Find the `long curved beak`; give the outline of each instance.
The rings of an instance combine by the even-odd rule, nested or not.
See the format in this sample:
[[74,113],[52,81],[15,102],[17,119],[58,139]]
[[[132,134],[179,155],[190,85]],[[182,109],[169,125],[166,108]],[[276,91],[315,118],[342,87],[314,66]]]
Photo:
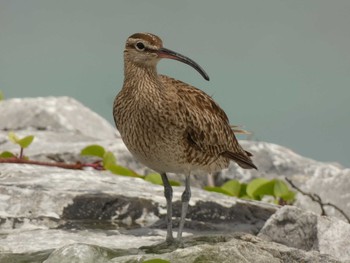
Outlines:
[[176,60],[184,63],[188,65],[189,65],[195,69],[202,75],[205,80],[209,81],[209,77],[207,73],[195,62],[189,58],[185,56],[171,50],[164,48],[160,48],[157,52],[159,58],[167,58]]

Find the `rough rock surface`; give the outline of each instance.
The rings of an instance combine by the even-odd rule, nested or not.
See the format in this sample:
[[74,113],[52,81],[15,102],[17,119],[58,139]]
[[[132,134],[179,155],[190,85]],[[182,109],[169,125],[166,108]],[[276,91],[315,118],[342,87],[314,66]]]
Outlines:
[[[216,179],[217,184],[220,185],[227,180],[234,178],[246,182],[258,177],[263,176],[267,178],[276,178],[287,177],[291,180],[306,193],[315,194],[319,195],[324,203],[330,203],[336,205],[346,214],[350,217],[350,168],[343,168],[340,164],[319,162],[299,155],[284,147],[270,143],[262,142],[241,141],[243,147],[254,154],[254,161],[259,169],[258,171],[245,170],[231,163],[230,168],[221,172]],[[308,197],[298,194],[295,205],[300,208],[313,211],[318,214],[321,214],[320,206]],[[332,207],[324,206],[325,210],[327,214],[345,220],[344,216]]]
[[[349,228],[347,223],[299,210],[285,210],[290,208],[283,208],[269,219],[280,207],[264,203],[245,201],[193,188],[188,217],[185,227],[185,249],[165,248],[157,244],[165,239],[165,201],[162,187],[154,185],[137,178],[117,176],[105,171],[100,172],[89,169],[81,171],[30,165],[0,164],[0,262],[139,262],[138,259],[163,258],[175,262],[349,262],[349,255],[345,253]],[[24,152],[32,160],[74,162],[85,160],[78,154],[82,148],[91,144],[99,144],[115,153],[119,163],[145,175],[149,170],[133,159],[114,128],[99,116],[73,99],[65,97],[64,98],[11,99],[0,103],[0,152],[7,150],[17,152],[19,148],[7,140],[8,130],[14,130],[18,136],[35,135],[34,143]],[[329,202],[340,200],[344,210],[348,211],[349,198],[346,177],[349,171],[337,165],[322,163],[302,157],[283,147],[262,142],[242,142],[247,150],[252,151],[259,171],[246,171],[233,165],[218,177],[219,182],[233,177],[244,178],[288,176],[310,191],[320,190],[317,180],[322,180],[321,185]],[[180,199],[183,187],[174,188],[174,218],[180,215]],[[200,186],[205,184],[206,176],[193,176],[191,185]],[[338,189],[329,187],[341,177]],[[255,237],[259,232],[262,239]],[[176,231],[177,220],[173,223]],[[296,238],[292,233],[300,233]]]
[[[350,184],[350,169],[334,169],[333,171],[325,172],[321,170],[315,171],[314,175],[307,180],[301,187],[305,192],[311,193],[315,193],[320,196],[320,197],[324,203],[330,203],[335,205],[338,207],[350,218],[350,190],[349,192]],[[303,209],[310,210],[318,214],[322,213],[319,205],[311,200],[308,196],[299,195],[296,204],[299,207]],[[344,220],[344,216],[338,211],[332,207],[328,206],[324,206],[327,215],[331,215]]]
[[[45,97],[41,98],[11,99],[0,102],[0,130],[26,130],[30,129],[35,130],[53,131],[60,132],[72,132],[94,138],[114,139],[116,136],[116,132],[107,121],[96,113],[85,107],[80,103],[72,98],[68,97]],[[88,123],[94,123],[100,127],[86,125]]]
[[[87,245],[77,244],[67,246],[53,252],[44,263],[53,263],[57,262],[66,263],[74,261],[67,261],[64,254],[68,254],[71,256],[69,260],[80,260],[76,262],[80,262],[108,262],[122,263],[133,262],[140,262],[156,258],[166,260],[172,263],[207,262],[234,263],[245,263],[249,262],[266,263],[295,262],[308,262],[331,263],[340,262],[328,255],[323,255],[316,252],[309,252],[288,247],[279,244],[266,242],[254,236],[247,234],[239,233],[233,236],[217,236],[190,238],[185,241],[185,248],[159,254],[157,246],[151,247],[147,249],[141,248],[136,255],[113,257],[113,252],[103,250],[103,248],[95,247],[88,247]],[[145,252],[152,252],[153,248],[157,253],[142,254]],[[80,251],[85,253],[76,253]],[[90,261],[92,257],[94,261]]]
[[[0,207],[1,215],[0,229],[6,232],[15,229],[21,229],[21,232],[17,232],[5,238],[0,239],[0,248],[4,251],[11,251],[17,253],[28,251],[36,251],[44,248],[49,249],[56,248],[56,244],[64,245],[67,239],[73,239],[81,242],[89,240],[84,237],[76,239],[67,234],[64,230],[74,230],[82,233],[90,229],[96,230],[95,244],[104,245],[111,242],[111,237],[105,239],[102,230],[108,230],[111,235],[129,234],[128,230],[133,229],[132,235],[143,235],[145,239],[139,239],[139,245],[149,245],[149,240],[162,241],[165,236],[165,202],[162,186],[155,185],[138,178],[132,178],[114,175],[108,172],[67,170],[58,168],[25,165],[2,164],[0,175]],[[220,233],[242,231],[257,234],[269,217],[276,211],[277,207],[273,205],[230,198],[220,194],[211,193],[198,189],[193,189],[193,197],[190,203],[188,221],[186,225],[186,233],[206,232],[211,233]],[[180,201],[183,187],[176,187],[174,191],[174,217],[180,217]],[[121,237],[119,245],[117,236],[110,246],[116,248],[128,246]],[[34,243],[28,243],[26,237],[36,233],[31,239]],[[57,236],[55,239],[45,240],[49,235]],[[46,232],[53,227],[55,231]],[[129,246],[136,245],[133,240]],[[151,239],[146,237],[151,235]]]
[[323,254],[328,254],[337,255],[338,258],[350,260],[350,225],[342,221],[335,218],[319,216],[311,212],[290,206],[285,206],[280,209],[269,219],[261,230],[258,236],[266,240],[280,243],[292,247],[302,249],[307,251],[316,250]]

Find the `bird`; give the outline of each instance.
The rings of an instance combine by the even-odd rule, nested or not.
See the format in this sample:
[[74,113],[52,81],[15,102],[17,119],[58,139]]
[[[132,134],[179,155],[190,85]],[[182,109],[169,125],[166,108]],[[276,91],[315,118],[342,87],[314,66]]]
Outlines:
[[[196,62],[186,56],[164,47],[161,38],[151,33],[136,33],[127,38],[124,51],[124,80],[122,88],[116,97],[113,106],[113,114],[116,126],[124,143],[133,156],[145,165],[160,174],[163,184],[167,210],[166,221],[167,225],[166,242],[170,243],[183,242],[182,234],[189,202],[191,197],[190,180],[190,174],[203,173],[212,174],[228,167],[232,160],[244,169],[257,169],[251,158],[252,154],[241,147],[234,134],[235,129],[230,125],[229,120],[225,112],[212,98],[203,91],[182,81],[157,73],[157,64],[162,59],[173,59],[191,66],[202,75],[205,80],[209,81],[209,76]],[[173,236],[172,223],[172,202],[173,190],[167,177],[168,173],[185,174],[185,188],[181,197],[181,215],[176,240]]]

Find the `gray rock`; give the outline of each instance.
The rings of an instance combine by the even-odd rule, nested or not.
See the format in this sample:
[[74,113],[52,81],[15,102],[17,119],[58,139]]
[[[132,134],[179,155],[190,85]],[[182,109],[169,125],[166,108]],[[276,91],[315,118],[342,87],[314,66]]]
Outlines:
[[[107,171],[83,170],[68,170],[52,167],[12,164],[0,164],[0,262],[92,262],[136,262],[137,258],[147,259],[156,257],[165,258],[174,262],[338,262],[332,255],[342,260],[349,255],[340,253],[347,245],[339,229],[347,229],[348,225],[312,214],[294,219],[298,223],[291,232],[286,224],[284,231],[290,234],[288,242],[276,234],[284,245],[260,239],[246,234],[233,235],[238,232],[257,234],[271,215],[277,210],[278,206],[257,202],[250,202],[193,188],[188,218],[185,225],[186,249],[160,250],[156,243],[164,240],[166,231],[165,218],[165,201],[162,187],[148,183],[141,179],[113,175]],[[32,160],[74,162],[87,160],[79,155],[81,149],[87,145],[98,144],[115,153],[119,164],[129,167],[143,175],[150,171],[130,155],[114,127],[96,114],[71,98],[58,98],[14,99],[1,102],[0,131],[0,152],[5,150],[18,151],[18,147],[7,140],[7,132],[14,129],[18,136],[35,135],[35,141],[24,153]],[[281,146],[261,142],[241,141],[245,148],[253,153],[259,171],[242,170],[233,164],[218,177],[218,182],[237,177],[243,181],[260,176],[273,177],[288,176],[304,187],[310,184],[308,191],[323,189],[330,201],[339,200],[345,211],[350,202],[346,191],[348,170],[334,164],[322,163],[305,158]],[[180,216],[180,201],[183,187],[174,188],[174,217]],[[206,176],[195,174],[192,178],[192,186],[202,186],[206,184]],[[142,246],[149,246],[160,255],[153,254],[152,249],[141,249]],[[321,189],[316,184],[318,180],[322,180]],[[336,200],[338,191],[344,193]],[[177,181],[182,176],[172,175]],[[175,218],[174,223],[175,231],[178,223]],[[329,246],[332,239],[334,247]],[[269,230],[269,223],[264,229]],[[335,187],[330,187],[328,181]]]
[[[350,218],[350,193],[349,189],[350,185],[350,169],[339,169],[328,173],[321,170],[315,171],[314,175],[308,180],[300,186],[302,190],[308,193],[314,193],[320,196],[323,203],[330,203],[337,206],[339,208]],[[310,210],[318,214],[322,213],[319,205],[313,201],[307,196],[299,195],[296,204],[296,206],[306,210]],[[340,219],[345,220],[344,216],[337,210],[330,206],[324,206],[327,215],[334,216]]]
[[350,260],[350,225],[338,219],[329,217],[322,217],[311,212],[302,210],[298,208],[290,206],[285,206],[280,209],[269,219],[261,230],[258,236],[268,241],[278,242],[287,246],[302,249],[308,251],[316,250],[323,254],[329,254],[341,260]]
[[[275,178],[289,177],[297,186],[307,193],[319,195],[324,203],[330,203],[337,206],[350,218],[350,191],[349,193],[350,183],[349,179],[350,173],[350,169],[343,168],[340,164],[319,162],[308,158],[303,157],[284,147],[266,142],[252,142],[240,141],[245,149],[253,153],[253,158],[259,169],[258,171],[245,170],[231,163],[230,168],[221,172],[220,176],[216,177],[217,184],[220,185],[227,180],[232,179],[237,179],[241,181],[246,182],[258,177]],[[295,206],[303,209],[312,211],[318,214],[321,214],[320,206],[308,197],[298,193],[296,200]],[[327,215],[334,216],[342,220],[346,221],[343,215],[333,208],[329,206],[324,206]]]
[[[137,242],[129,237],[130,245],[149,245],[150,240],[163,241],[165,234],[165,199],[163,195],[163,187],[149,183],[141,179],[113,175],[108,172],[69,170],[58,168],[29,165],[2,164],[0,174],[0,230],[6,233],[10,231],[11,235],[5,235],[0,241],[0,251],[9,251],[15,253],[34,252],[46,249],[52,249],[68,244],[72,239],[76,242],[86,242],[88,238],[84,236],[84,231],[91,229],[97,230],[94,234],[90,233],[90,243],[115,248],[126,248],[125,235],[139,235],[147,238],[139,238]],[[265,222],[276,210],[277,206],[261,203],[241,200],[214,193],[210,193],[199,189],[193,189],[192,193],[193,197],[190,203],[188,220],[185,226],[187,235],[198,233],[229,233],[242,231],[257,234]],[[180,217],[180,201],[183,187],[176,187],[174,191],[174,217]],[[78,230],[76,238],[64,231]],[[109,233],[107,238],[104,230]],[[121,242],[117,242],[119,237]],[[29,238],[32,242],[28,243]]]
[[108,251],[99,247],[85,244],[76,243],[74,244],[65,246],[59,249],[54,251],[44,263],[82,263],[80,262],[89,263],[108,263]]
[[112,139],[116,137],[116,131],[107,121],[97,114],[84,106],[79,102],[69,97],[44,97],[40,98],[9,99],[0,102],[0,130],[39,130],[63,132],[72,132],[93,138],[102,139]]
[[19,138],[29,135],[35,135],[34,142],[25,151],[25,155],[33,160],[74,162],[83,160],[79,154],[82,149],[87,146],[93,144],[98,144],[115,153],[120,164],[132,168],[141,174],[147,174],[149,170],[134,159],[128,151],[123,143],[117,130],[103,118],[80,103],[72,98],[66,97],[47,97],[43,98],[33,98],[11,99],[0,102],[0,110],[2,113],[0,116],[0,153],[4,150],[19,153],[19,147],[9,141],[7,137],[9,131],[14,131]]
[[[68,245],[53,252],[44,263],[85,262],[107,262],[122,263],[141,262],[152,259],[162,259],[174,263],[216,262],[225,263],[229,263],[233,262],[238,263],[255,263],[304,262],[314,263],[312,262],[327,263],[346,262],[337,260],[328,255],[323,255],[314,251],[308,252],[284,246],[284,245],[267,242],[252,235],[239,233],[232,237],[228,236],[205,236],[185,239],[185,249],[173,249],[169,248],[161,250],[162,245],[157,245],[147,248],[142,248],[138,250],[130,251],[128,256],[123,256],[124,251],[107,250],[106,248],[93,246],[84,244],[76,244]],[[155,252],[146,254],[146,250],[152,250]],[[170,250],[170,252],[165,251]]]
[[262,175],[271,178],[276,178],[284,176],[290,177],[299,176],[304,176],[306,180],[317,174],[334,175],[338,174],[345,170],[340,164],[332,163],[325,163],[316,161],[302,156],[285,147],[271,143],[264,142],[244,141],[240,141],[240,142],[244,148],[253,154],[253,159],[257,166],[259,171],[245,170],[231,163],[229,169],[222,172],[220,178],[223,180],[231,179],[235,178],[241,181],[249,181]]

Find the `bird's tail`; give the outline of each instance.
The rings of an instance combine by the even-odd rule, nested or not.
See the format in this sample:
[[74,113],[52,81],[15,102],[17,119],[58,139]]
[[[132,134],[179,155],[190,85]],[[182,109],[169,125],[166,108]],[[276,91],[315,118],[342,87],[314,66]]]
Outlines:
[[221,155],[227,158],[231,159],[236,162],[239,166],[245,169],[256,169],[257,171],[257,167],[254,164],[250,157],[253,155],[251,153],[246,151],[242,152],[237,152],[235,153],[230,151],[226,151]]

